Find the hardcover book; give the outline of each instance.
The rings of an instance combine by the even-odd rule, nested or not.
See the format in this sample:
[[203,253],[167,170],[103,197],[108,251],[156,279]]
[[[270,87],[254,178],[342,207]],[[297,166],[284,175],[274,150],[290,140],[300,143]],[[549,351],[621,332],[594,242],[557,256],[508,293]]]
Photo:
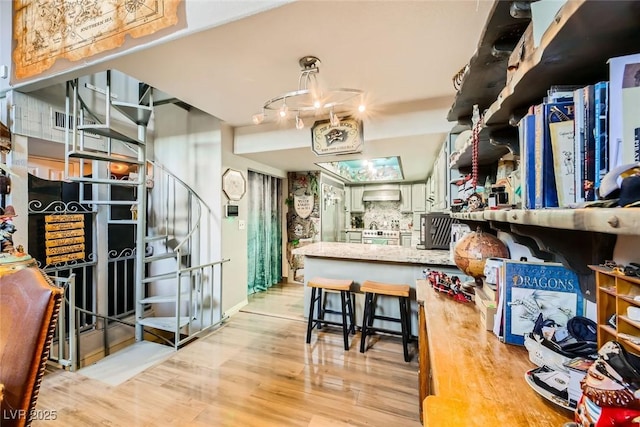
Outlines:
[[[627,147],[633,144],[633,139],[623,141],[623,117],[632,112],[625,109],[623,105],[623,90],[628,90],[625,97],[631,102],[634,94],[635,76],[632,72],[634,65],[640,64],[640,54],[634,54],[632,55],[622,56],[609,59],[609,156],[609,166],[610,170],[619,165],[631,162],[632,158],[627,154],[625,158],[623,155],[623,145]],[[625,79],[628,81],[627,87],[623,89]]]
[[548,124],[548,133],[551,147],[555,187],[556,186],[558,206],[563,207],[568,207],[576,202],[575,183],[574,155],[574,107],[573,100],[569,101],[550,103],[545,104],[545,114]]
[[519,125],[520,136],[521,170],[521,183],[523,204],[525,209],[535,209],[535,197],[536,193],[535,186],[536,174],[535,151],[535,117],[533,109],[531,107],[529,113],[520,120]]
[[504,343],[524,345],[524,336],[532,331],[540,313],[544,320],[551,320],[560,327],[567,325],[567,321],[577,315],[583,315],[583,308],[584,302],[576,273],[566,268],[561,263],[539,262],[530,262],[505,260],[503,267],[503,277],[501,282],[504,286],[503,320]]
[[595,89],[594,85],[589,85],[584,87],[584,118],[583,145],[584,159],[582,173],[582,181],[585,201],[595,201],[595,177],[596,173],[595,152],[595,99]]
[[640,128],[640,63],[625,64],[624,73],[622,83],[622,119],[623,123],[622,146],[622,158],[623,162],[636,162],[640,161],[640,152],[637,139],[637,129]]
[[600,183],[609,169],[609,162],[608,155],[609,151],[608,136],[608,89],[609,85],[608,81],[603,81],[595,84],[595,128],[594,132],[595,140],[595,162],[596,166],[595,183],[596,190],[600,187]]
[[580,203],[585,201],[584,196],[584,190],[582,181],[584,158],[583,144],[584,142],[584,90],[581,88],[574,91],[574,166],[575,194],[576,202]]

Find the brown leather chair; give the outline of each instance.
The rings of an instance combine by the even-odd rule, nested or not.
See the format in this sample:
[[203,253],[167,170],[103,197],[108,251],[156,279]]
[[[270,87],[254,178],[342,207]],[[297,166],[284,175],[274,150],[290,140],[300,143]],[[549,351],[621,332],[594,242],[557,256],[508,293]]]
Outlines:
[[41,382],[46,366],[49,351],[55,328],[64,290],[54,286],[48,278],[38,269],[33,260],[10,263],[0,263],[0,389],[5,388],[0,403],[0,423],[3,427],[26,426],[30,425]]

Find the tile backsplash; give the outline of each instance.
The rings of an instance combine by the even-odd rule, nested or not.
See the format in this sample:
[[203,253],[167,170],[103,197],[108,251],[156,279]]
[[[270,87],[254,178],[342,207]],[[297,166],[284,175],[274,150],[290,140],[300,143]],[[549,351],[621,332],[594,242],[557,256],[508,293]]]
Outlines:
[[363,219],[364,227],[368,229],[373,222],[377,223],[379,229],[391,229],[393,225],[398,224],[400,230],[408,230],[413,228],[413,215],[410,213],[402,213],[400,210],[400,202],[388,201],[390,202],[364,202],[364,206],[365,210],[363,214],[352,214],[352,217],[359,216]]

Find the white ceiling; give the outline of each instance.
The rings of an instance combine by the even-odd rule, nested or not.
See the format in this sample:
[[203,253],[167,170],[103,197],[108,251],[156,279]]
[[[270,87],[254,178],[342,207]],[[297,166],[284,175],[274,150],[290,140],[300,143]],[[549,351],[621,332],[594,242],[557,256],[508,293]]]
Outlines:
[[[370,125],[399,109],[424,108],[425,104],[438,109],[445,126],[449,126],[445,117],[455,94],[451,78],[472,58],[493,0],[347,1],[301,0],[172,41],[134,52],[109,61],[107,65],[161,90],[236,127],[250,126],[252,115],[260,110],[265,101],[281,93],[297,89],[299,70],[298,59],[308,54],[321,58],[320,75],[328,86],[357,88],[366,91]],[[446,132],[442,125],[429,130],[408,129],[390,137],[368,141],[365,127],[365,153],[359,156],[400,155],[407,180],[425,179]],[[285,171],[315,169],[313,162],[333,160],[315,157],[310,149],[298,149],[248,154],[252,159]],[[310,131],[304,130],[304,137],[310,139]]]

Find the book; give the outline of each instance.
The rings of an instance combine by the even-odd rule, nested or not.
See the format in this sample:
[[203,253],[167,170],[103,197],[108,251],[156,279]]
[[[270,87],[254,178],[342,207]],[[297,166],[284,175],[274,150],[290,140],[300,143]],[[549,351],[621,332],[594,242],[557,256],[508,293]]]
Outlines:
[[532,106],[527,114],[522,118],[518,124],[519,130],[521,160],[520,164],[521,172],[521,183],[522,201],[524,209],[535,209],[535,185],[536,175],[535,152],[535,120],[534,109]]
[[622,144],[621,149],[623,162],[636,162],[640,161],[640,148],[638,144],[637,134],[640,127],[640,62],[636,63],[629,63],[625,65],[622,83]]
[[583,150],[584,140],[584,92],[583,87],[574,91],[574,174],[574,181],[576,203],[584,202],[584,190],[582,180],[582,169],[584,162],[584,154]]
[[554,179],[559,207],[568,207],[576,202],[575,190],[574,147],[574,107],[573,98],[569,101],[545,103],[545,116],[548,123],[548,136],[551,147],[551,156],[554,174]]
[[506,260],[503,263],[501,283],[504,287],[503,317],[504,321],[503,330],[505,343],[517,345],[524,345],[524,336],[532,331],[538,317],[541,313],[544,320],[551,320],[560,327],[567,325],[567,321],[577,315],[583,315],[584,300],[580,289],[578,277],[575,272],[564,267],[561,263],[541,262],[533,262]]
[[594,94],[595,104],[595,126],[594,130],[595,146],[595,179],[594,186],[597,192],[600,186],[600,182],[609,169],[608,151],[609,153],[608,136],[608,81],[602,81],[595,84],[595,90]]
[[[623,145],[633,144],[633,140],[627,141],[623,141],[623,117],[631,111],[623,111],[623,82],[626,70],[631,72],[631,68],[627,69],[627,65],[632,64],[640,64],[640,54],[635,54],[611,58],[608,60],[609,66],[609,171],[615,167],[633,161],[630,157],[623,157],[622,149]],[[629,99],[634,91],[632,90],[627,94]],[[626,89],[633,89],[631,86]]]
[[545,165],[545,153],[547,152],[544,137],[545,133],[544,104],[539,104],[534,106],[535,127],[534,134],[534,154],[535,176],[535,209],[540,209],[546,207],[545,181],[546,169],[552,169],[549,165]]
[[595,129],[595,85],[588,85],[583,88],[584,96],[584,122],[582,146],[582,150],[584,153],[582,171],[582,180],[584,199],[586,202],[595,200],[595,171],[596,167],[595,162],[595,137],[594,133]]

